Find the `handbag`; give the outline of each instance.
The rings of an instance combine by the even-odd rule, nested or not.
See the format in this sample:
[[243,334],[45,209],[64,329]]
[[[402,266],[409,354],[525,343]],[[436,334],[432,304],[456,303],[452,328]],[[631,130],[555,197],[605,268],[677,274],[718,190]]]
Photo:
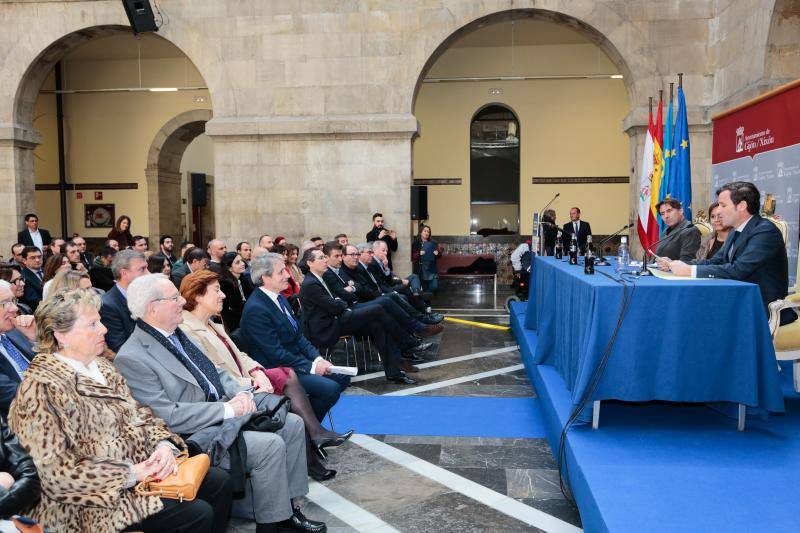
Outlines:
[[288,397],[271,394],[259,394],[257,398],[254,398],[258,411],[256,411],[248,422],[243,426],[243,430],[250,431],[274,432],[280,429],[284,426],[287,416],[290,411],[291,402]]
[[135,494],[146,496],[158,496],[162,498],[175,499],[182,501],[191,501],[195,499],[201,484],[210,467],[210,457],[206,454],[200,454],[190,457],[184,450],[177,458],[178,472],[160,481],[154,481],[150,475],[135,486]]

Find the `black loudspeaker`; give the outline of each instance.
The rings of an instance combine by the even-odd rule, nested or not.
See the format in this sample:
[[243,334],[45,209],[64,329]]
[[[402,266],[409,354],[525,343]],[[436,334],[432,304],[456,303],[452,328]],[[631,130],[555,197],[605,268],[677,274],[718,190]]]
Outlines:
[[428,220],[428,195],[427,186],[411,186],[411,220]]
[[153,11],[149,0],[122,0],[123,5],[127,16],[134,33],[152,32],[159,31],[156,24]]
[[207,195],[206,174],[202,173],[190,173],[191,181],[191,189],[192,207],[205,207],[207,204]]

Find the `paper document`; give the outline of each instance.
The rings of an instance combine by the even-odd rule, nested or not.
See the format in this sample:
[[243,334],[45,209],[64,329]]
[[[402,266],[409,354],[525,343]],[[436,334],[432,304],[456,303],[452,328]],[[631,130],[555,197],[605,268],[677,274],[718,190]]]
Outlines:
[[647,266],[648,270],[656,277],[661,279],[674,280],[679,280],[690,281],[705,278],[693,278],[689,276],[680,276],[676,275],[671,272],[666,272],[661,270],[657,267],[653,266]]
[[330,373],[352,376],[358,375],[358,367],[338,366],[334,365],[330,367]]

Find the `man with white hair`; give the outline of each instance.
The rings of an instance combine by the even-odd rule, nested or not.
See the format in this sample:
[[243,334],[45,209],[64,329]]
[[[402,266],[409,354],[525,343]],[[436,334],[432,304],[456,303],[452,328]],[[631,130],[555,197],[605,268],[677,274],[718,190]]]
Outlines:
[[32,343],[35,339],[35,324],[32,315],[26,315],[18,316],[18,310],[11,286],[8,282],[0,280],[0,412],[3,417],[7,417],[9,408],[12,401],[28,367],[34,356]]
[[[182,311],[185,300],[167,277],[161,274],[148,274],[137,279],[128,287],[128,308],[136,320],[136,329],[117,354],[114,363],[125,378],[135,398],[164,420],[173,432],[184,435],[191,434],[222,423],[226,419],[255,413],[256,409],[252,393],[240,385],[221,367],[216,367],[205,355],[177,326],[183,321]],[[234,501],[232,515],[252,519],[257,522],[257,532],[275,531],[275,527],[315,533],[327,531],[324,523],[309,520],[293,507],[292,499],[308,493],[304,424],[299,416],[288,413],[283,427],[274,432],[242,431],[247,452],[245,467],[249,479],[244,482],[245,498]]]

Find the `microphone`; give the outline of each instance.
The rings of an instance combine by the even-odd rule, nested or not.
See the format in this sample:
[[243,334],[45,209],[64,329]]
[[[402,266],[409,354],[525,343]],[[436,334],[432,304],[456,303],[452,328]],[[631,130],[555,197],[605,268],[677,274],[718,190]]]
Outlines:
[[599,255],[595,262],[595,266],[611,266],[604,256],[603,250],[602,246],[606,243],[612,238],[618,235],[622,232],[634,226],[635,224],[631,223],[624,226],[612,234],[607,237],[603,240],[597,245],[599,249]]
[[651,250],[655,246],[666,240],[673,238],[685,231],[700,224],[699,222],[695,222],[663,237],[654,243],[645,248],[643,255],[642,265],[641,270],[636,274],[640,276],[648,276],[652,275],[647,269],[647,260],[648,254],[661,258]]
[[[541,220],[541,214],[560,196],[560,192],[557,192],[554,196],[543,208],[538,211],[537,218],[535,219],[535,223]],[[536,232],[537,244],[537,253],[541,255],[543,248],[543,240],[540,234],[541,228],[539,227],[534,228]],[[541,225],[541,222],[538,223]]]

